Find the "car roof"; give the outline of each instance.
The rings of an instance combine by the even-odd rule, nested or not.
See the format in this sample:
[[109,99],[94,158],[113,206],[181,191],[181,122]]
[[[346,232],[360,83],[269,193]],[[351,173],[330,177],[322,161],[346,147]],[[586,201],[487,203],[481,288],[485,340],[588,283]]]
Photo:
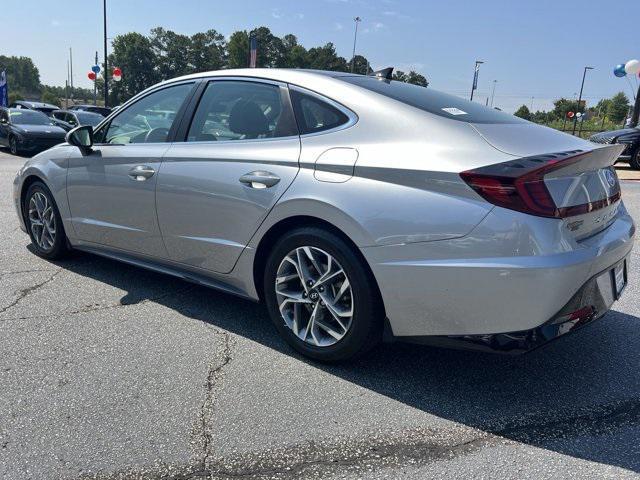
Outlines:
[[56,109],[60,108],[54,105],[41,102],[31,101],[22,100],[19,100],[12,103],[23,105],[27,105],[33,108],[50,108]]

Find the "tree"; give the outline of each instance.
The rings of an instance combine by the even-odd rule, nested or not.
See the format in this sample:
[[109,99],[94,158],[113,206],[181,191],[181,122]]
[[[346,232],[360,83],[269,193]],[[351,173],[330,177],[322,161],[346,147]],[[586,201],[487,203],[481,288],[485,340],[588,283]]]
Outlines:
[[282,39],[273,35],[268,27],[261,26],[251,31],[248,38],[255,37],[257,44],[257,52],[256,67],[286,67],[286,49]]
[[31,59],[27,57],[5,56],[0,54],[0,71],[6,70],[9,89],[24,92],[27,94],[36,94],[40,92],[40,81],[39,72]]
[[577,107],[578,107],[577,101],[573,100],[569,100],[565,98],[560,98],[554,102],[554,110],[550,113],[552,113],[554,119],[561,120],[565,118],[568,112],[572,112],[576,113],[578,111]]
[[191,40],[188,36],[176,33],[165,29],[161,27],[157,27],[151,30],[149,41],[155,57],[155,64],[160,80],[165,80],[192,73],[189,62]]
[[622,92],[617,92],[610,100],[608,107],[607,113],[610,119],[615,123],[619,123],[623,121],[626,117],[628,113],[629,109],[629,100],[627,96]]
[[229,68],[245,68],[249,66],[249,34],[245,31],[236,31],[231,35],[227,44],[227,55],[228,61],[227,63]]
[[532,120],[532,115],[529,109],[526,105],[522,105],[522,106],[518,108],[514,114],[516,116],[522,118],[526,120]]
[[291,34],[289,34],[282,37],[282,41],[285,53],[285,66],[289,68],[307,68],[308,52],[304,47],[298,44],[296,36]]
[[18,91],[11,90],[9,91],[8,100],[9,104],[10,104],[16,101],[23,100],[24,100],[24,97],[22,93]]
[[348,66],[345,58],[337,55],[335,47],[333,43],[330,42],[321,47],[315,47],[308,50],[307,57],[307,68],[323,70],[348,72]]
[[412,70],[408,73],[399,70],[394,72],[392,76],[393,80],[395,80],[420,86],[427,87],[428,83],[427,79],[422,75]]
[[138,33],[134,32],[116,36],[112,43],[112,53],[109,57],[110,69],[116,65],[123,70],[122,80],[119,82],[109,81],[112,92],[109,102],[113,105],[123,102],[139,92],[158,82],[160,78],[157,67],[159,63],[150,40],[146,37]]
[[370,66],[369,62],[367,58],[361,55],[356,55],[349,61],[348,66],[350,72],[353,64],[353,73],[364,75],[367,75],[373,72]]
[[224,36],[213,29],[192,35],[190,39],[191,44],[189,48],[189,58],[190,68],[194,73],[198,72],[222,69],[226,63],[226,42]]
[[47,89],[44,89],[41,96],[41,102],[51,104],[60,107],[61,104],[58,96],[53,92]]

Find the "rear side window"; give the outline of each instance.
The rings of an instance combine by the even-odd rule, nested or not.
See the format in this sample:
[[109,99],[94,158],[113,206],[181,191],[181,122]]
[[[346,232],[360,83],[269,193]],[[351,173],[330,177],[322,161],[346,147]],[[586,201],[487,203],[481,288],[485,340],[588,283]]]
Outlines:
[[336,128],[347,123],[350,119],[346,114],[328,103],[321,100],[316,97],[292,89],[290,90],[292,103],[300,134],[316,133]]
[[430,113],[454,120],[472,123],[526,123],[526,121],[512,115],[451,95],[436,91],[430,88],[418,86],[399,81],[381,80],[374,77],[354,76],[340,77],[344,81],[359,86]]

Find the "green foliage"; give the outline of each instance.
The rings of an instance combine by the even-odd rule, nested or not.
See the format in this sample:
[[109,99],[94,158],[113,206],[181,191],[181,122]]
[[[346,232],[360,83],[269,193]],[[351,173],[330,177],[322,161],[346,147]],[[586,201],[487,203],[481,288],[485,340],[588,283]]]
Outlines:
[[[348,64],[349,70],[356,74],[367,75],[373,72],[372,68],[370,67],[369,62],[364,56],[360,55],[355,55]],[[353,65],[353,71],[352,68],[352,63]]]
[[18,91],[12,90],[9,91],[8,100],[9,104],[10,104],[16,101],[23,100],[25,99],[22,93]]
[[60,107],[61,105],[59,98],[56,94],[51,91],[47,89],[44,89],[41,96],[41,101],[45,103],[51,104]]
[[522,105],[514,114],[516,116],[522,118],[526,120],[532,120],[532,115],[529,109],[526,105]]
[[245,31],[236,31],[231,35],[227,44],[227,57],[228,59],[227,64],[228,68],[245,68],[249,66],[249,34]]
[[554,102],[554,109],[552,112],[554,119],[558,119],[563,120],[569,111],[576,113],[578,110],[578,105],[577,101],[573,100],[569,100],[565,98],[560,98]]
[[6,70],[8,83],[10,92],[13,90],[24,92],[27,94],[38,94],[40,90],[40,81],[39,72],[33,63],[32,58],[24,57],[8,56],[0,55],[0,71]]
[[625,120],[629,110],[629,99],[623,92],[619,92],[611,98],[608,107],[608,115],[612,121],[617,123]]
[[392,74],[393,80],[401,81],[412,84],[420,86],[427,87],[428,83],[427,79],[422,75],[412,70],[408,73],[398,70]]
[[[157,50],[159,44],[173,51],[174,45],[167,47],[167,44],[162,42],[176,40],[171,36],[164,36],[159,32],[161,38],[155,46],[150,39],[138,33],[133,32],[116,36],[112,43],[112,52],[109,56],[109,77],[114,66],[121,68],[123,73],[121,82],[110,81],[110,105],[116,105],[165,78],[159,73],[160,69],[169,74],[173,72],[188,73],[174,60],[159,59]],[[102,75],[106,74],[103,66]]]

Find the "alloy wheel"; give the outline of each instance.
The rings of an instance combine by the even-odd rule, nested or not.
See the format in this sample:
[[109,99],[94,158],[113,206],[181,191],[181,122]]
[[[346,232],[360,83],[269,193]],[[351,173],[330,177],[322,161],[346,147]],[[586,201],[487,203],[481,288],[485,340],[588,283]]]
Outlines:
[[56,221],[53,206],[44,193],[37,191],[30,197],[28,211],[28,216],[31,232],[35,241],[40,248],[45,251],[50,251],[54,246],[56,235]]
[[330,254],[318,248],[310,246],[303,246],[290,251],[281,262],[277,270],[275,289],[279,311],[288,328],[301,340],[316,347],[325,347],[333,345],[342,339],[350,329],[354,311],[354,300],[350,281],[340,263]]
[[11,137],[10,142],[10,150],[11,154],[16,155],[17,155],[17,143],[15,138],[13,137]]

